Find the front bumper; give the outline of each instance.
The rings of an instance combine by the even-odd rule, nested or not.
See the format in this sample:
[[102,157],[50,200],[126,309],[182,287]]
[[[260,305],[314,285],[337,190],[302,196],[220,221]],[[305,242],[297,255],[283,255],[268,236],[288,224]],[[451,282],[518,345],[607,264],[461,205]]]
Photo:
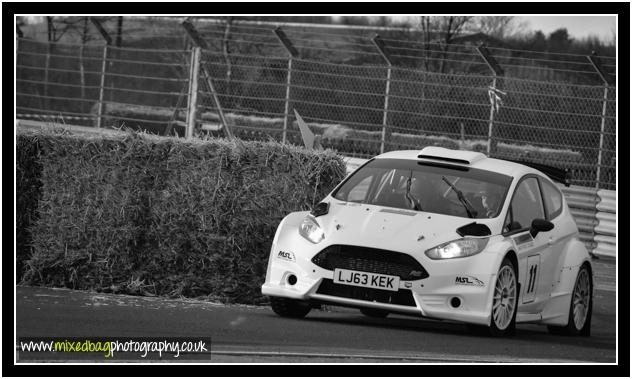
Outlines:
[[[498,267],[495,261],[496,254],[482,252],[472,257],[446,260],[432,260],[419,254],[413,257],[419,261],[429,274],[428,278],[411,281],[400,280],[400,291],[404,291],[412,297],[412,301],[404,305],[366,299],[364,300],[347,296],[336,296],[319,291],[322,285],[331,285],[326,280],[333,280],[334,271],[321,268],[312,262],[311,258],[329,245],[325,244],[314,245],[305,240],[296,233],[287,233],[290,235],[282,236],[273,244],[265,282],[262,286],[263,295],[311,301],[315,303],[322,303],[359,308],[373,308],[385,310],[394,313],[402,313],[437,319],[451,320],[484,325],[489,325],[490,320],[493,285]],[[297,278],[296,283],[290,284],[289,278],[292,274]],[[287,260],[288,251],[293,260]]]

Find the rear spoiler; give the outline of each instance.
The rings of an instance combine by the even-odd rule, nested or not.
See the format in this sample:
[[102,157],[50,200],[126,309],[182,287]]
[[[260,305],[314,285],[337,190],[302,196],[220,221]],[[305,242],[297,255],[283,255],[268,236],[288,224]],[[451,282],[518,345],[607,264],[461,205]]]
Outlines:
[[514,160],[507,160],[509,161],[527,166],[535,169],[540,171],[546,175],[554,181],[559,182],[563,184],[567,187],[570,186],[571,172],[567,169],[563,169],[542,164],[524,161]]

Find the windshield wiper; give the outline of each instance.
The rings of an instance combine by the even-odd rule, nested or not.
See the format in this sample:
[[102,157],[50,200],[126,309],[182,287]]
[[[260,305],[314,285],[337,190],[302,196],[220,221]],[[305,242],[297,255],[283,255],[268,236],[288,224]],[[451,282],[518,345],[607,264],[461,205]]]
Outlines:
[[413,196],[410,192],[410,189],[412,181],[412,171],[411,169],[409,178],[407,180],[406,195],[405,195],[408,200],[413,204],[413,208],[414,210],[423,211],[423,210],[420,204],[420,201]]
[[469,218],[473,218],[477,216],[477,212],[465,197],[461,191],[457,188],[444,176],[442,176],[442,180],[446,182],[455,193],[456,193],[459,200],[462,203],[466,210]]

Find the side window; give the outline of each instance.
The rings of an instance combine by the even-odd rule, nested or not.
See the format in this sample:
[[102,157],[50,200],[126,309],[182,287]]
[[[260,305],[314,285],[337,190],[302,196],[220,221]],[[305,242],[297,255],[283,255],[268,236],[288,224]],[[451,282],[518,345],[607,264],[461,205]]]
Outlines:
[[355,186],[350,190],[347,197],[347,201],[357,201],[361,202],[365,200],[369,188],[372,180],[374,176],[368,176],[362,180]]
[[520,228],[515,228],[515,224],[512,224],[513,220],[512,214],[512,210],[511,206],[509,206],[506,218],[504,224],[503,228],[502,233],[507,233],[514,229],[518,229]]
[[551,220],[556,217],[561,213],[562,209],[562,195],[556,186],[545,180],[541,179],[540,182],[542,185],[543,196],[546,209],[547,213],[547,219]]
[[540,218],[544,218],[544,210],[542,202],[542,198],[540,192],[537,178],[531,177],[522,181],[515,190],[511,205],[511,212],[512,220],[510,230],[522,229],[530,227],[533,219]]

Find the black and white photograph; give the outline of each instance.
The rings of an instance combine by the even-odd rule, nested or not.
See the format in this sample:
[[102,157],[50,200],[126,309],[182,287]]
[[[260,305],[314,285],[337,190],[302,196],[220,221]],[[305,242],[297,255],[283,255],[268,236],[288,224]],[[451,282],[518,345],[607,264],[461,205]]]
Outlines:
[[[441,12],[425,13],[421,4],[403,15],[389,10],[364,14],[360,3],[351,4],[356,14],[183,14],[175,2],[170,13],[154,15],[111,2],[105,13],[75,12],[13,13],[15,240],[12,262],[6,253],[5,268],[13,267],[14,281],[4,275],[5,294],[13,293],[14,330],[3,329],[5,339],[15,336],[12,357],[12,376],[32,367],[63,375],[63,367],[79,364],[88,371],[137,365],[182,376],[188,365],[273,366],[313,365],[332,375],[334,366],[347,365],[390,376],[394,365],[428,376],[411,365],[432,365],[433,374],[443,367],[515,365],[602,366],[605,373],[628,361],[628,311],[628,275],[629,251],[624,250],[623,273],[618,274],[618,111],[630,115],[627,100],[617,108],[620,34],[625,34],[623,55],[629,55],[628,40],[629,3],[596,9],[591,14],[514,14],[507,11],[464,12],[445,4]],[[335,3],[311,4],[336,13]],[[11,65],[7,44],[3,65]],[[5,98],[11,86],[5,74]],[[630,93],[627,75],[622,93]]]

